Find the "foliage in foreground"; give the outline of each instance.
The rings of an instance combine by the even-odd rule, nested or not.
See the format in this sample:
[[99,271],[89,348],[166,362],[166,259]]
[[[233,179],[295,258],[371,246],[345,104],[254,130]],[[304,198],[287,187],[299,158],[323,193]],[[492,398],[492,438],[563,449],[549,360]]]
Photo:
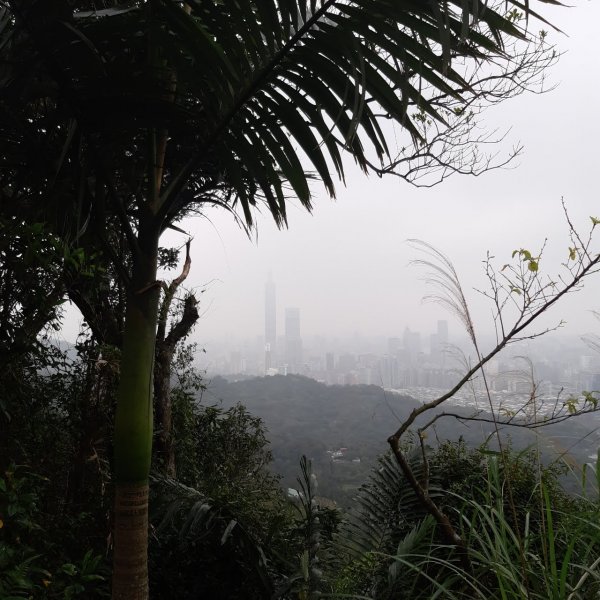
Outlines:
[[[108,560],[111,548],[111,423],[114,412],[115,350],[83,340],[77,349],[64,353],[50,345],[15,360],[0,378],[3,410],[0,414],[0,598],[89,599],[109,597]],[[199,406],[193,398],[201,383],[189,363],[190,354],[182,351],[178,365],[178,384],[172,389],[178,472],[178,481],[155,477],[153,489],[158,514],[152,532],[151,559],[156,562],[152,583],[157,597],[218,597],[228,581],[228,598],[262,598],[283,569],[265,569],[261,546],[274,551],[290,542],[278,535],[291,529],[291,510],[278,485],[278,478],[267,469],[271,459],[263,423],[240,406],[225,411],[216,406]],[[161,456],[155,456],[156,473],[162,470]]]
[[371,549],[364,547],[361,552],[348,552],[346,562],[335,584],[335,592],[355,597],[383,599],[402,597],[413,599],[449,598],[534,599],[573,600],[591,598],[599,592],[600,574],[598,556],[600,549],[599,507],[597,502],[571,496],[564,492],[560,484],[562,470],[555,465],[543,466],[534,450],[518,453],[506,448],[496,452],[487,448],[469,449],[462,443],[445,442],[433,454],[430,461],[432,493],[459,529],[468,549],[467,556],[444,542],[431,516],[420,516],[411,506],[410,494],[390,496],[388,492],[396,464],[384,457],[359,496],[358,503],[364,510],[351,516],[353,529],[380,533],[379,538],[371,537]]
[[[344,180],[343,154],[350,154],[364,171],[383,173],[406,163],[405,146],[395,151],[382,125],[390,119],[410,138],[417,170],[472,172],[479,153],[463,150],[489,141],[485,136],[473,139],[470,106],[496,102],[526,88],[552,60],[543,44],[515,62],[507,44],[531,38],[518,21],[519,9],[535,17],[527,2],[484,3],[454,2],[253,2],[176,3],[157,1],[100,4],[85,2],[7,2],[0,9],[0,53],[3,60],[1,130],[2,141],[2,195],[5,216],[15,215],[26,224],[50,223],[64,245],[77,244],[75,257],[107,256],[127,292],[117,407],[113,427],[114,549],[113,590],[117,598],[148,598],[147,548],[148,484],[152,456],[152,381],[160,290],[157,273],[160,234],[191,210],[215,204],[234,210],[240,205],[246,226],[253,225],[253,208],[263,201],[279,226],[286,222],[286,196],[290,188],[304,207],[311,209],[310,178],[300,159],[310,161],[330,196],[335,196],[334,179]],[[89,307],[97,291],[93,285],[91,298],[69,292],[76,305]],[[170,430],[164,429],[167,468],[171,469]],[[115,249],[109,240],[117,229],[124,244]],[[490,84],[495,78],[509,83],[507,87]],[[464,74],[454,70],[465,58]],[[491,68],[480,75],[482,62]]]
[[[408,452],[415,473],[428,483],[429,491],[457,527],[468,548],[468,560],[444,542],[434,522],[420,506],[394,460],[383,456],[340,526],[340,512],[325,507],[308,462],[303,462],[299,488],[302,493],[295,506],[282,496],[278,480],[268,469],[271,459],[264,424],[239,405],[228,410],[195,404],[194,393],[200,382],[185,370],[173,392],[178,481],[156,477],[153,484],[156,512],[151,533],[152,587],[155,597],[204,598],[310,598],[324,595],[382,600],[401,597],[409,599],[452,598],[587,600],[600,591],[600,534],[598,501],[570,496],[561,487],[562,470],[556,465],[542,465],[535,450],[518,453],[508,447],[469,449],[463,442],[447,443],[428,451],[428,473],[423,464],[421,452]],[[110,527],[110,418],[114,393],[114,361],[109,349],[83,343],[76,359],[47,348],[16,362],[2,376],[4,407],[2,418],[0,489],[0,598],[100,598],[108,596],[107,538]]]
[[[152,595],[159,598],[172,596],[182,599],[218,597],[237,598],[266,598],[272,595],[279,571],[275,556],[284,553],[290,539],[286,537],[291,523],[290,508],[281,491],[278,478],[267,469],[271,459],[265,430],[261,420],[251,415],[240,404],[225,411],[217,406],[196,406],[193,396],[178,388],[175,405],[175,424],[181,434],[177,448],[178,480],[155,477],[152,486],[154,499],[153,522],[155,527],[150,549]],[[272,557],[267,562],[266,553]]]
[[0,598],[94,598],[107,597],[106,543],[109,531],[110,500],[107,491],[110,485],[109,467],[110,443],[105,434],[112,413],[110,389],[114,384],[114,373],[109,360],[99,361],[99,349],[82,342],[77,360],[45,341],[35,349],[16,358],[3,371],[0,381],[0,394],[4,403],[0,419]]

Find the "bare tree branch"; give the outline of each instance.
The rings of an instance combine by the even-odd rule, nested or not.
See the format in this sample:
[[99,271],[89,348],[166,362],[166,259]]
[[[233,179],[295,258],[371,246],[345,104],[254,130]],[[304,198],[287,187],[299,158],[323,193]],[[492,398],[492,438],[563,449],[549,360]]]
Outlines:
[[[497,416],[503,409],[494,407],[484,366],[510,344],[522,339],[533,339],[556,328],[547,328],[540,332],[524,333],[528,328],[563,297],[581,287],[585,278],[597,272],[600,262],[600,255],[591,251],[592,232],[600,221],[592,217],[592,227],[587,241],[583,243],[567,215],[567,220],[571,240],[576,240],[575,248],[569,248],[569,260],[563,265],[569,277],[559,278],[560,284],[540,274],[539,265],[545,247],[536,255],[523,248],[515,250],[512,255],[513,262],[505,265],[497,272],[488,253],[485,270],[492,291],[480,292],[493,302],[497,339],[495,347],[484,356],[480,351],[469,309],[455,268],[446,256],[427,243],[410,240],[426,256],[412,263],[427,268],[427,281],[435,286],[439,292],[428,297],[457,315],[465,327],[476,351],[477,360],[451,389],[437,398],[414,409],[387,441],[403,473],[419,500],[440,526],[444,539],[458,547],[468,564],[467,548],[447,517],[429,496],[426,486],[418,481],[404,455],[400,445],[401,438],[420,416],[437,408],[454,396],[481,371],[491,416],[486,416],[480,411],[468,417],[448,410],[435,415],[417,431],[422,444],[425,431],[441,418],[452,417],[461,421],[492,422],[499,442],[499,428],[506,426],[523,427],[533,429],[561,422],[574,416],[598,411],[598,399],[591,392],[583,392],[583,402],[571,396],[561,403],[559,393],[548,414],[544,414],[544,401],[538,398],[536,381],[530,364],[532,384],[529,400],[514,412],[504,410],[508,418],[503,420]],[[508,326],[505,314],[508,308],[516,312],[512,325]],[[423,455],[425,466],[428,459]]]

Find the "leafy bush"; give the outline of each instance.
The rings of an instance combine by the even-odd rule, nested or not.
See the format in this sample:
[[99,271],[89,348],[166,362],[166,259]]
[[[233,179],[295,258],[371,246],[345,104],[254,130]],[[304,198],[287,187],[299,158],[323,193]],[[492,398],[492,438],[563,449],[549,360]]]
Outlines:
[[488,448],[470,449],[460,441],[444,443],[432,453],[429,461],[430,491],[458,529],[468,549],[467,557],[444,541],[431,517],[410,507],[417,501],[391,457],[384,457],[356,501],[361,510],[353,510],[341,530],[340,547],[345,554],[342,566],[336,566],[337,577],[335,589],[340,594],[380,600],[400,597],[412,600],[439,598],[523,599],[582,600],[594,597],[600,590],[600,545],[599,506],[596,502],[568,495],[560,485],[561,467],[541,465],[535,452],[492,451]]
[[0,478],[0,598],[7,600],[22,598],[60,598],[66,600],[77,598],[96,598],[107,597],[104,558],[100,555],[96,555],[89,549],[79,563],[61,562],[62,550],[52,543],[52,530],[48,526],[54,520],[48,515],[43,514],[40,508],[40,496],[46,483],[45,479],[31,472],[25,467],[12,465]]
[[152,487],[153,523],[154,527],[150,550],[152,594],[158,597],[176,597],[182,600],[215,597],[248,599],[269,597],[273,591],[279,570],[276,557],[279,551],[285,554],[286,539],[290,518],[289,506],[282,493],[277,477],[269,471],[270,455],[264,427],[261,420],[252,416],[240,405],[224,410],[217,406],[197,406],[193,396],[180,389],[175,391],[173,410],[176,446],[177,481],[158,477],[154,478]]

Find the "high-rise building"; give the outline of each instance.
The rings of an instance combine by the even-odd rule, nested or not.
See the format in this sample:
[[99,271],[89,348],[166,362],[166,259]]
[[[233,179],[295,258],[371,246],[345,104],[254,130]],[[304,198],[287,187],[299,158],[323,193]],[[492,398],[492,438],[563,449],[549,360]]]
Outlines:
[[302,364],[302,342],[300,334],[300,313],[299,308],[286,308],[285,315],[285,359],[288,368],[288,372],[293,373],[297,373],[301,372]]
[[403,340],[404,350],[406,351],[408,360],[411,364],[416,361],[418,356],[421,351],[421,338],[419,332],[413,332],[406,326],[403,336]]
[[269,274],[269,278],[265,285],[265,371],[268,371],[276,362],[276,341],[277,337],[276,326],[276,292],[274,283]]
[[270,343],[266,343],[265,346],[265,373],[266,373],[271,369],[273,368],[273,358]]
[[326,352],[326,370],[329,372],[333,372],[335,368],[335,362],[334,355],[332,352],[328,352],[327,354]]

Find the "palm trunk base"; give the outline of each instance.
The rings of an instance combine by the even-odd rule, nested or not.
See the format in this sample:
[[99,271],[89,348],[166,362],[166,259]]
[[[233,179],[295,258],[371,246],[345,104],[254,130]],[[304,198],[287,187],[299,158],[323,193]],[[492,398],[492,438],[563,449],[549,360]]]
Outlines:
[[113,560],[113,585],[112,600],[148,600],[149,595],[148,584],[147,550],[148,540],[148,505],[149,487],[148,483],[136,484],[118,484],[116,488],[115,508],[114,545],[115,550]]

